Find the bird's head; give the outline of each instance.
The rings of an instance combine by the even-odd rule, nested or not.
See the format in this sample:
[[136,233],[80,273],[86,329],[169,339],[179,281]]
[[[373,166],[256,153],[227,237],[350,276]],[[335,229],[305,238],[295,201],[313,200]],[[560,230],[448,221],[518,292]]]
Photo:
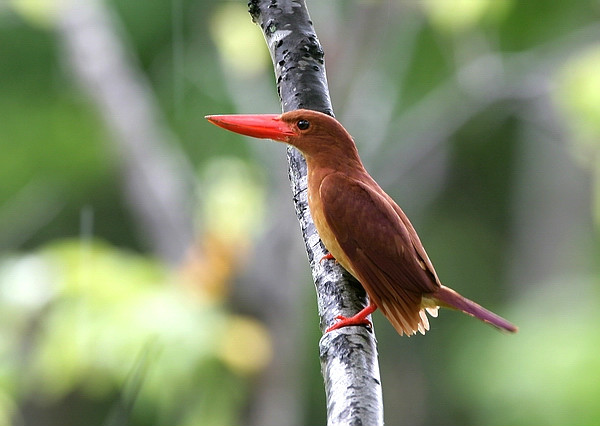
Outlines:
[[356,148],[352,138],[340,123],[333,117],[316,111],[300,109],[282,114],[230,115],[210,115],[206,117],[211,123],[231,131],[241,134],[258,138],[266,138],[287,143],[299,149],[306,157],[335,156],[348,156],[357,157]]

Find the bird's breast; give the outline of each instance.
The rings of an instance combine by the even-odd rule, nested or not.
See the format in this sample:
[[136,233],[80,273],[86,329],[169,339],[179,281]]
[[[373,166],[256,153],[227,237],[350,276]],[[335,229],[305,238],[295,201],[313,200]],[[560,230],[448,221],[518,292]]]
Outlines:
[[356,275],[351,266],[351,262],[350,261],[341,247],[335,235],[328,224],[324,214],[318,190],[314,191],[309,190],[308,199],[310,212],[317,230],[322,241],[326,248],[341,266],[349,272],[356,278]]

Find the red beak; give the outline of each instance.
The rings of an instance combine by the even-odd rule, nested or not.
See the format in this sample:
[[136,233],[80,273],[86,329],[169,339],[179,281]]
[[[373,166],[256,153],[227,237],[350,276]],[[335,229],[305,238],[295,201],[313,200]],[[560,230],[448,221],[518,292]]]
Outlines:
[[296,135],[289,125],[281,120],[281,115],[275,114],[257,114],[255,115],[209,115],[204,117],[210,122],[218,126],[236,133],[258,138],[267,138],[279,141],[287,142],[291,136]]

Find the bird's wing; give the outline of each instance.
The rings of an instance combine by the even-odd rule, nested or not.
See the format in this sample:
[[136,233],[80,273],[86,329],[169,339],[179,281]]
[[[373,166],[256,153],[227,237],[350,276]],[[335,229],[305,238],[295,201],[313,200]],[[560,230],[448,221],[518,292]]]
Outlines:
[[422,268],[424,263],[424,268],[437,284],[438,288],[441,284],[432,263],[427,254],[423,245],[420,240],[419,236],[406,215],[402,210],[389,195],[385,194],[386,198],[402,222],[408,233],[410,241],[416,252],[417,258]]
[[320,188],[320,195],[324,216],[344,255],[351,264],[349,268],[365,288],[373,300],[400,333],[414,334],[417,329],[423,332],[428,328],[427,320],[421,313],[421,294],[434,292],[440,285],[434,270],[412,226],[400,208],[379,187],[373,188],[360,181],[339,173],[332,173],[323,179]]

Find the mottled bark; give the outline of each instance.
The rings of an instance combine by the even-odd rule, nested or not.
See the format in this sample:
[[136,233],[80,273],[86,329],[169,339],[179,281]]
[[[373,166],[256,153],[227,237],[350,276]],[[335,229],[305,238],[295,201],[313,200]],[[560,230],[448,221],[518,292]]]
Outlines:
[[[262,29],[273,60],[278,92],[284,112],[302,108],[315,110],[333,115],[326,78],[323,52],[309,17],[304,0],[250,0],[249,11],[253,19]],[[320,341],[321,366],[326,388],[329,425],[383,425],[383,410],[375,336],[373,331],[363,327],[349,327],[324,334]],[[337,315],[351,316],[366,306],[368,298],[359,283],[338,265],[333,262],[320,262],[321,258],[327,253],[318,235],[308,209],[307,190],[307,173],[305,160],[296,149],[288,147],[289,170],[293,199],[302,232],[317,293],[320,324],[322,331],[334,323]]]

